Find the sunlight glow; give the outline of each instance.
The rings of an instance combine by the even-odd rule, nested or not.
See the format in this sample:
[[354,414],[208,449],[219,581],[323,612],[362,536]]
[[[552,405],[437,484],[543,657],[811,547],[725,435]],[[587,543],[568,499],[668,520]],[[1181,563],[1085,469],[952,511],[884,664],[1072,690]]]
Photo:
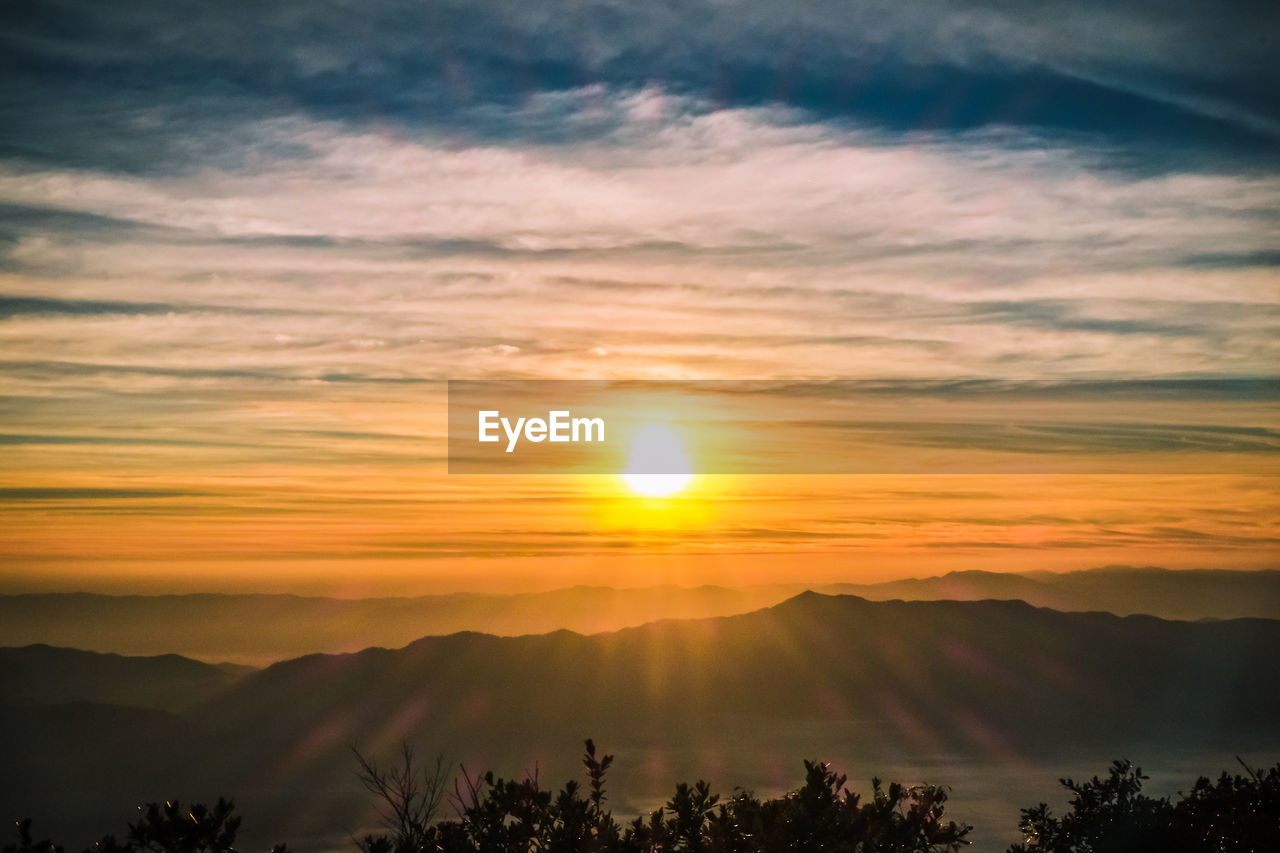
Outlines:
[[684,489],[693,478],[692,464],[679,433],[669,425],[656,423],[643,426],[632,440],[627,468],[622,477],[628,488],[636,494],[646,497],[665,497],[673,495]]

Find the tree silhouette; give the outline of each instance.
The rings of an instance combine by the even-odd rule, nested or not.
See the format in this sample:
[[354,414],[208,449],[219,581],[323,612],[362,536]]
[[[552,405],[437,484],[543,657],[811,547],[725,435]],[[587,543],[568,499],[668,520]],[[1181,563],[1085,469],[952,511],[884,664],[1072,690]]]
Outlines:
[[1200,850],[1212,850],[1218,853],[1255,853],[1266,850],[1280,851],[1280,763],[1267,770],[1255,770],[1240,760],[1248,776],[1234,775],[1223,772],[1215,783],[1202,776],[1175,806],[1174,827],[1181,836],[1194,840]]
[[[137,822],[128,824],[128,830],[122,842],[111,835],[104,836],[84,853],[237,853],[233,845],[242,819],[232,815],[234,803],[221,797],[212,808],[202,804],[194,804],[185,809],[177,799],[161,803],[151,802],[138,807],[141,816]],[[46,839],[33,843],[30,818],[18,822],[19,843],[4,846],[3,853],[63,853],[64,848]],[[286,845],[276,844],[270,853],[289,853]]]
[[109,835],[97,844],[97,848],[104,853],[234,853],[234,842],[242,819],[232,815],[234,804],[220,797],[212,809],[198,803],[185,810],[178,800],[166,801],[163,805],[153,802],[140,807],[141,817],[137,823],[130,824],[125,843],[119,844]]
[[780,798],[762,801],[747,792],[737,792],[708,823],[707,834],[714,850],[737,851],[787,851],[797,853],[812,851],[855,851],[859,853],[886,853],[957,850],[966,844],[971,827],[943,819],[947,790],[937,786],[905,786],[891,782],[886,789],[877,778],[872,781],[872,798],[867,801],[847,787],[847,777],[832,770],[828,764],[805,761],[806,781],[799,789]]
[[[392,836],[367,837],[358,843],[363,853],[400,853],[428,849],[452,853],[760,853],[803,853],[821,851],[857,853],[926,853],[960,849],[971,827],[942,819],[946,790],[935,786],[882,785],[873,779],[873,795],[867,802],[847,788],[847,778],[816,762],[805,762],[806,784],[782,798],[762,800],[742,790],[724,803],[705,781],[678,784],[669,801],[646,818],[637,818],[624,830],[606,809],[606,776],[614,756],[597,754],[594,743],[588,739],[583,760],[588,787],[570,780],[556,793],[542,789],[536,773],[522,780],[502,779],[491,772],[471,776],[464,771],[455,783],[453,801],[458,818],[441,822],[417,835],[419,847],[401,848]],[[395,804],[404,799],[406,789],[375,770],[368,760],[361,761],[361,774],[379,784],[366,784],[393,816],[405,812]],[[406,762],[396,770],[400,779],[415,778],[410,753],[405,753]]]
[[1280,764],[1265,772],[1252,769],[1243,763],[1248,776],[1222,774],[1215,783],[1201,776],[1188,794],[1180,794],[1177,802],[1142,794],[1142,786],[1149,778],[1129,761],[1115,761],[1104,780],[1096,776],[1084,784],[1061,778],[1060,783],[1073,793],[1068,814],[1055,818],[1045,803],[1023,810],[1020,825],[1025,842],[1011,846],[1010,853],[1227,853],[1257,853],[1280,850]]
[[[589,739],[582,760],[588,784],[569,781],[556,793],[542,789],[536,772],[521,780],[504,780],[490,772],[471,777],[464,769],[448,795],[443,759],[427,772],[417,767],[412,749],[404,745],[396,762],[385,769],[355,749],[359,778],[381,807],[385,832],[353,840],[361,853],[941,853],[967,846],[970,827],[944,817],[948,789],[932,785],[906,786],[874,779],[868,799],[848,788],[847,777],[824,763],[805,761],[805,783],[783,796],[765,800],[740,789],[724,800],[706,782],[680,783],[664,806],[622,827],[606,808],[606,778],[614,756],[599,755]],[[1069,812],[1057,818],[1044,803],[1023,810],[1020,826],[1025,840],[1010,847],[1010,853],[1266,853],[1280,850],[1280,764],[1263,772],[1243,764],[1246,775],[1222,773],[1216,781],[1203,777],[1175,800],[1149,797],[1141,790],[1148,777],[1129,761],[1116,761],[1105,778],[1059,781],[1071,794]],[[219,799],[212,808],[198,803],[185,808],[176,800],[145,804],[122,840],[106,836],[84,853],[233,853],[240,821],[230,800]],[[18,841],[5,845],[1,853],[65,853],[50,838],[35,839],[29,819],[16,822]],[[446,798],[451,800],[456,816],[433,823]],[[282,844],[271,853],[290,853]]]
[[63,845],[58,845],[49,839],[34,840],[31,831],[32,819],[26,818],[15,822],[19,837],[18,842],[5,845],[2,853],[64,853]]
[[445,797],[448,775],[443,756],[438,756],[433,770],[418,771],[412,746],[406,742],[401,745],[400,761],[386,769],[381,768],[374,759],[361,753],[355,746],[350,747],[358,764],[357,775],[364,787],[377,798],[386,834],[381,836],[368,835],[356,841],[357,847],[366,853],[414,853],[435,848],[431,823]]

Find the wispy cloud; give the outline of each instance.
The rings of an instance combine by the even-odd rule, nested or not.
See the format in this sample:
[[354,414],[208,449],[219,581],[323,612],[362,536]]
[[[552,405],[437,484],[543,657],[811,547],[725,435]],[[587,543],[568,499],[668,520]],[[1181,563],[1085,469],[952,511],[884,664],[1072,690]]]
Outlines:
[[[731,107],[779,102],[840,119],[854,119],[895,132],[1025,124],[1076,132],[1106,131],[1159,152],[1203,150],[1206,142],[1263,152],[1260,142],[1277,133],[1276,78],[1265,33],[1277,28],[1275,8],[1267,3],[1180,4],[1175,15],[1144,2],[1007,4],[816,0],[785,8],[760,0],[731,3],[657,3],[621,6],[558,0],[533,7],[507,0],[437,3],[426,9],[405,0],[376,0],[353,9],[299,2],[207,7],[136,0],[106,9],[59,1],[8,10],[3,21],[10,66],[9,102],[30,116],[0,138],[13,155],[138,172],[189,169],[196,162],[236,167],[253,160],[254,137],[237,118],[272,115],[280,102],[296,103],[311,114],[360,121],[363,116],[401,128],[438,127],[501,139],[521,136],[576,140],[609,120],[566,109],[576,121],[559,121],[556,98],[524,113],[529,98],[588,85],[635,90],[651,84]],[[266,148],[292,154],[287,141]]]

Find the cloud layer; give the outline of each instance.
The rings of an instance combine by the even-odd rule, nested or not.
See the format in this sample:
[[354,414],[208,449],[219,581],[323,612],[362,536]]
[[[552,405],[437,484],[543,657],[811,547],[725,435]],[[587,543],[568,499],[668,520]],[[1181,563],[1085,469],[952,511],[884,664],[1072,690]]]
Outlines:
[[[200,518],[226,511],[211,495],[237,495],[246,543],[272,550],[259,524],[282,525],[292,554],[301,529],[388,496],[350,486],[373,473],[424,503],[453,500],[453,485],[423,487],[442,471],[442,379],[498,377],[1250,380],[1276,374],[1280,283],[1280,115],[1275,3],[768,2],[740,0],[698,3],[520,2],[221,3],[43,1],[0,10],[0,429],[6,457],[2,501],[107,516],[137,510],[131,550],[190,497]],[[732,530],[780,530],[769,519],[734,520],[722,542],[853,541],[855,534],[816,512],[786,535],[739,537]],[[1056,526],[1043,542],[1122,543],[1046,510]],[[524,539],[478,521],[467,546],[487,553]],[[1200,531],[1222,543],[1270,539],[1258,515],[1243,540],[1207,516]],[[392,541],[419,541],[396,514],[367,522]],[[1183,507],[1160,526],[1191,542],[1200,521]],[[64,552],[52,537],[14,549],[14,560]],[[921,541],[988,541],[948,533],[920,521]],[[588,550],[638,547],[631,538],[594,536]],[[1275,428],[1268,413],[1223,428]],[[564,539],[546,538],[520,548],[559,553]],[[1109,551],[1103,560],[1142,562],[1148,558]]]

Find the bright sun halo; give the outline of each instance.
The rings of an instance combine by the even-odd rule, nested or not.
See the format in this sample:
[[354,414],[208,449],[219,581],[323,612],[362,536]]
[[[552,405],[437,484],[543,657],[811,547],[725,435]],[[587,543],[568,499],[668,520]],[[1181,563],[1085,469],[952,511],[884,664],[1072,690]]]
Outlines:
[[636,494],[647,497],[664,497],[672,495],[684,489],[693,478],[692,466],[679,433],[667,424],[649,424],[640,429],[632,440],[627,468],[622,477],[629,489]]

